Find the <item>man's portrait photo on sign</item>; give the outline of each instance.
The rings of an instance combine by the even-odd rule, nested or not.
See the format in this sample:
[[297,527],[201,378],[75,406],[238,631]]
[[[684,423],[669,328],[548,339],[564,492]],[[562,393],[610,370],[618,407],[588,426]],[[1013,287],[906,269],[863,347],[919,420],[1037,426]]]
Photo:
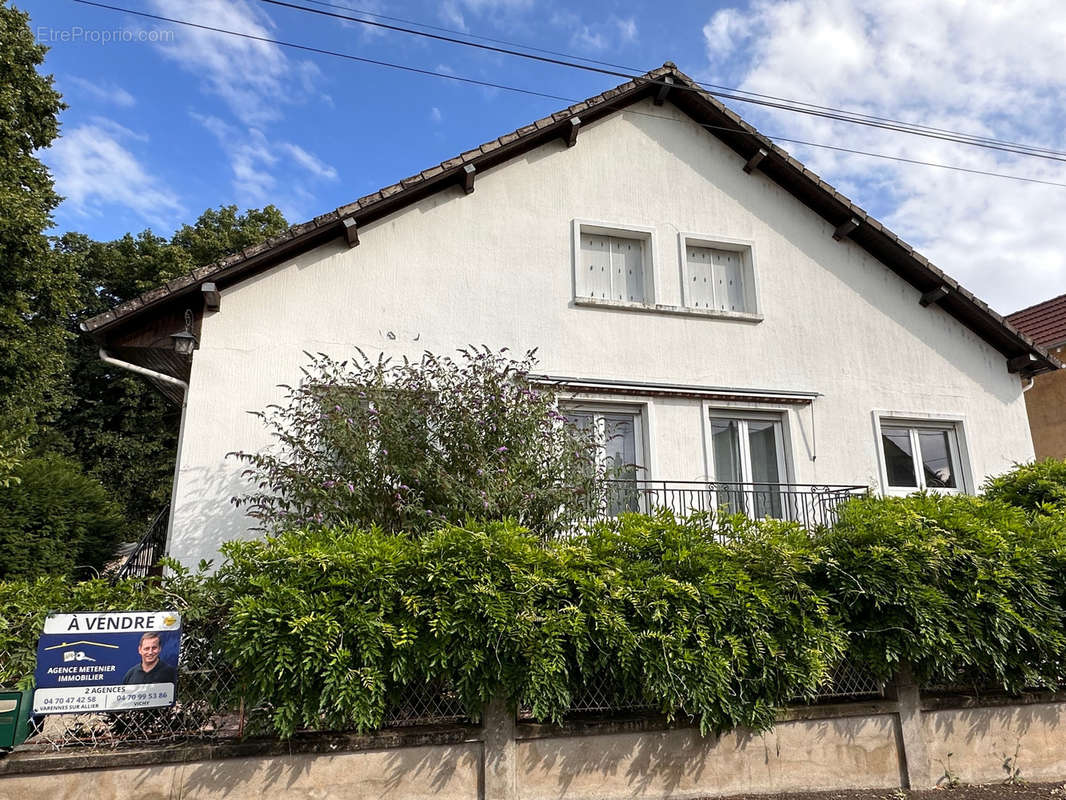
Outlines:
[[[177,660],[176,653],[164,652],[174,649],[165,645],[170,636],[165,633],[148,632],[141,635],[137,650],[140,660],[129,668],[121,682],[126,685],[176,683],[177,675],[175,664]],[[167,658],[173,659],[173,663],[168,662]]]

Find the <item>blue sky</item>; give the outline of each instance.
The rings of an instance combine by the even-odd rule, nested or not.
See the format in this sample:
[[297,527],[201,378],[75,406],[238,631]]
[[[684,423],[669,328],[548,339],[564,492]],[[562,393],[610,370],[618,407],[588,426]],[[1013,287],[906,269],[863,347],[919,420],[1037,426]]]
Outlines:
[[[62,114],[62,137],[43,156],[66,199],[55,215],[56,231],[80,230],[102,240],[149,227],[165,236],[209,206],[277,204],[292,223],[316,216],[569,104],[560,100],[477,87],[103,10],[64,0],[20,0],[40,41],[51,47],[46,63],[70,108]],[[542,0],[445,0],[441,2],[330,0],[338,13],[371,13],[645,70],[671,60],[697,80],[1066,151],[1066,9],[1059,0],[1022,0],[1001,4],[962,0],[745,0],[695,3],[549,2]],[[1066,187],[1010,181],[783,143],[790,151],[1004,314],[1066,290]],[[601,92],[623,80],[423,39],[247,0],[104,0],[116,6],[577,100]],[[731,102],[735,110],[770,135],[1066,184],[1065,164],[861,127]]]

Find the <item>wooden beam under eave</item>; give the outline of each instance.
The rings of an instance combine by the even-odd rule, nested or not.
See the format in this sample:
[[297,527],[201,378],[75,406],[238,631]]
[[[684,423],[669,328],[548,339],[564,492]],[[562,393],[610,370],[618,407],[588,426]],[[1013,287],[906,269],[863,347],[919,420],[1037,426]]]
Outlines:
[[460,181],[464,192],[468,195],[474,191],[474,184],[476,173],[476,167],[472,164],[467,164],[462,168]]
[[760,148],[746,163],[743,168],[743,172],[750,174],[757,168],[764,158],[768,156],[768,151],[764,149]]
[[205,311],[216,312],[220,311],[221,295],[215,283],[211,282],[207,282],[201,285],[201,291],[204,302]]
[[1008,371],[1013,374],[1023,372],[1030,368],[1038,366],[1038,360],[1034,354],[1030,353],[1021,355],[1008,359],[1007,363]]
[[358,226],[354,217],[347,217],[342,220],[346,239],[349,248],[359,245]]
[[939,302],[943,299],[948,296],[949,292],[948,288],[944,285],[940,285],[931,290],[924,292],[919,301],[921,306],[925,307]]
[[659,106],[663,105],[664,102],[675,82],[672,76],[668,75],[664,77],[653,101],[654,105]]
[[860,224],[859,220],[853,217],[837,226],[833,234],[833,238],[838,241],[840,241],[847,237],[857,229]]
[[562,136],[568,148],[573,147],[576,143],[582,122],[580,118],[575,116],[568,119],[566,124],[562,128]]

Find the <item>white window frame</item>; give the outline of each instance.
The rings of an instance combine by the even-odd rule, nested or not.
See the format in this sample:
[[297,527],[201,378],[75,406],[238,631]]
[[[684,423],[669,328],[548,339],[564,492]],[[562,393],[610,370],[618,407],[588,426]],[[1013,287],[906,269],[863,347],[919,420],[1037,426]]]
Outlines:
[[[633,224],[622,224],[582,219],[574,219],[572,225],[572,270],[573,294],[575,301],[585,304],[594,304],[634,308],[655,307],[657,286],[656,267],[657,262],[656,253],[655,230],[651,227]],[[642,243],[642,271],[644,298],[641,302],[593,297],[579,293],[581,262],[581,234],[587,234],[637,240]]]
[[717,482],[720,478],[715,474],[714,465],[713,436],[711,422],[715,419],[735,420],[740,423],[739,445],[741,468],[740,483],[752,483],[750,452],[750,443],[748,439],[746,423],[751,421],[770,422],[774,423],[778,445],[777,452],[779,484],[788,484],[790,480],[790,450],[788,442],[787,412],[775,410],[725,407],[706,401],[703,405],[703,413],[705,429],[705,455],[706,473],[709,477],[710,482]]
[[[678,236],[678,248],[680,263],[681,287],[681,303],[684,308],[704,314],[748,320],[759,320],[763,319],[759,294],[754,241],[730,237],[687,232],[680,232]],[[738,311],[697,307],[693,305],[687,251],[689,246],[731,251],[740,255],[743,274],[745,303],[746,307],[743,311]]]
[[[965,434],[965,419],[963,415],[947,415],[874,410],[872,414],[882,496],[904,496],[923,490],[945,494],[971,494],[974,486],[968,447]],[[953,488],[930,487],[925,484],[917,433],[920,429],[949,432],[949,451],[955,462],[957,487]],[[907,487],[890,486],[882,433],[883,427],[909,428],[917,486]]]
[[634,445],[636,458],[636,479],[640,481],[647,480],[650,471],[647,464],[648,447],[646,433],[646,406],[638,404],[618,404],[598,402],[588,402],[578,399],[559,401],[558,412],[564,415],[572,413],[589,413],[593,415],[593,422],[596,427],[597,445],[596,453],[597,467],[602,468],[606,467],[606,447],[604,415],[631,415],[634,420]]

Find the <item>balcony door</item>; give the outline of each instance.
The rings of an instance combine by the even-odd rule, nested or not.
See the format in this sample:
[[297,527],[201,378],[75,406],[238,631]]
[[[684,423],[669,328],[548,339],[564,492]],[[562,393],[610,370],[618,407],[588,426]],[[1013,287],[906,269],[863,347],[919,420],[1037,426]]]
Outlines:
[[710,428],[712,471],[718,497],[718,506],[757,518],[782,516],[782,499],[779,485],[786,480],[781,418],[775,415],[735,415],[711,410],[710,415]]
[[643,475],[643,436],[640,412],[615,409],[570,409],[562,409],[567,419],[581,429],[593,431],[596,444],[597,466],[609,480],[609,487],[605,503],[608,515],[615,516],[623,511],[640,511],[638,481]]

